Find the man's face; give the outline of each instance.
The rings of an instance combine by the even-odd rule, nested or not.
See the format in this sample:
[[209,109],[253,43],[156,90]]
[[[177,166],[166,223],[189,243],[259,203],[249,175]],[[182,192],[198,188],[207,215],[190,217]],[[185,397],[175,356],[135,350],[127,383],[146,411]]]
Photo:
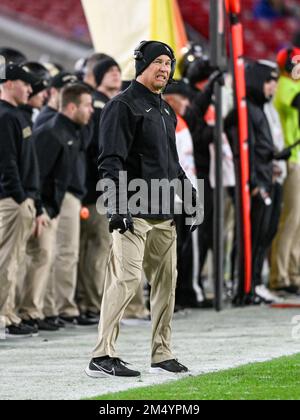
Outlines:
[[80,104],[78,105],[76,110],[74,114],[74,119],[73,117],[74,122],[82,126],[87,125],[89,122],[91,118],[93,112],[94,112],[92,104],[92,96],[89,94],[82,94],[80,100]]
[[265,82],[264,85],[264,94],[267,99],[271,100],[274,96],[275,95],[278,83],[276,80],[270,80],[272,81]]
[[168,82],[170,76],[172,63],[170,57],[166,55],[161,55],[154,60],[143,72],[137,79],[142,82],[147,88],[153,92],[158,93],[165,88]]
[[28,104],[35,108],[40,110],[44,105],[48,97],[48,95],[47,90],[43,90],[29,99]]
[[32,90],[31,85],[20,80],[15,80],[17,81],[12,81],[10,82],[10,86],[11,94],[17,106],[27,104],[29,99],[29,97],[32,92]]
[[116,66],[113,66],[106,72],[101,83],[101,86],[108,90],[121,90],[122,82],[120,69]]

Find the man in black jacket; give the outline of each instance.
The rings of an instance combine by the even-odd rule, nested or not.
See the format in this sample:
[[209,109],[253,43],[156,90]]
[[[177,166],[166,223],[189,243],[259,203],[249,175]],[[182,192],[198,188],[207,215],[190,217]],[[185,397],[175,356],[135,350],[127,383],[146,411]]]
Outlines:
[[[47,228],[39,238],[31,238],[27,251],[32,258],[32,262],[25,279],[25,291],[20,310],[23,319],[30,325],[36,325],[40,327],[50,329],[47,325],[39,323],[45,316],[53,316],[46,312],[45,296],[47,286],[49,287],[47,299],[51,301],[56,311],[57,305],[55,294],[56,284],[48,284],[50,272],[54,256],[57,237],[57,228],[59,216],[64,208],[72,222],[72,216],[75,210],[77,223],[65,225],[67,230],[79,237],[79,232],[78,228],[79,222],[80,203],[76,197],[67,191],[70,184],[74,166],[80,151],[81,135],[81,127],[87,124],[92,112],[90,91],[86,86],[79,84],[73,84],[65,87],[61,95],[61,101],[60,112],[52,119],[34,133],[34,140],[36,147],[40,169],[42,205],[51,220]],[[67,249],[66,252],[78,254],[78,250]],[[71,242],[65,246],[72,248],[75,244]],[[76,261],[73,269],[76,273]],[[72,285],[73,294],[76,286]],[[64,282],[60,287],[66,287]],[[57,282],[61,280],[56,278]]]
[[[170,372],[174,373],[187,372],[188,369],[176,360],[171,350],[171,322],[174,310],[176,279],[176,231],[173,219],[174,195],[168,190],[169,196],[161,200],[158,187],[153,187],[153,180],[164,181],[178,180],[189,185],[192,193],[192,187],[178,161],[175,139],[176,117],[173,111],[166,102],[162,100],[161,93],[173,76],[176,62],[173,51],[164,43],[153,41],[143,41],[135,52],[136,66],[136,78],[127,90],[108,103],[102,114],[100,128],[100,146],[99,169],[101,178],[107,181],[108,189],[107,193],[109,216],[109,227],[113,237],[112,251],[108,267],[101,309],[98,342],[93,354],[93,358],[86,370],[87,375],[94,377],[111,376],[139,376],[140,372],[129,369],[117,356],[115,346],[119,331],[119,323],[126,308],[140,285],[143,268],[151,287],[152,349],[152,372]],[[145,188],[144,193],[134,194],[130,184],[132,180],[141,182]],[[197,203],[196,195],[194,190],[192,202]],[[123,182],[126,175],[128,182]],[[130,199],[126,199],[127,192]],[[116,189],[118,198],[114,193]]]
[[[81,221],[80,257],[78,275],[78,288],[77,292],[78,302],[81,312],[88,318],[92,319],[99,316],[102,297],[103,293],[105,272],[109,255],[111,244],[111,236],[108,230],[108,221],[106,216],[97,212],[96,203],[100,193],[96,191],[96,187],[99,180],[97,160],[99,155],[99,135],[100,119],[103,108],[107,102],[119,93],[122,85],[121,70],[117,62],[112,58],[106,57],[97,63],[93,69],[93,72],[96,88],[93,92],[93,106],[94,110],[93,119],[93,133],[92,140],[86,152],[86,188],[87,192],[83,200],[83,205],[89,209],[89,219]],[[90,80],[88,74],[84,80],[87,84]]]
[[15,293],[17,285],[17,270],[25,255],[26,243],[36,224],[36,233],[40,231],[45,222],[40,201],[40,189],[38,165],[30,128],[17,107],[28,102],[28,98],[32,91],[31,85],[35,84],[36,80],[26,66],[11,64],[6,67],[6,79],[1,79],[0,124],[0,134],[1,138],[0,145],[0,314],[7,328],[8,335],[15,336],[30,336],[34,330],[23,325],[20,318],[16,315],[15,300]]
[[62,71],[50,79],[49,84],[49,96],[48,101],[46,106],[44,106],[34,122],[34,131],[40,127],[50,120],[51,118],[55,116],[58,111],[59,107],[59,96],[63,87],[69,84],[77,82],[77,78],[74,74],[64,71]]

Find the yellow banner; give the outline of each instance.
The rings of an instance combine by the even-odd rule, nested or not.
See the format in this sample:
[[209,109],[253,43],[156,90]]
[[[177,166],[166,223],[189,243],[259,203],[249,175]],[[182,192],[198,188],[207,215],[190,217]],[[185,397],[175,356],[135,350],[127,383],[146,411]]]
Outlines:
[[[178,5],[177,0],[81,0],[87,20],[95,51],[108,54],[115,58],[122,68],[122,72],[123,80],[131,80],[135,76],[133,53],[136,46],[143,40],[158,40],[169,44],[174,50],[178,59],[182,47],[187,43],[186,33]],[[174,76],[179,77],[178,70]]]

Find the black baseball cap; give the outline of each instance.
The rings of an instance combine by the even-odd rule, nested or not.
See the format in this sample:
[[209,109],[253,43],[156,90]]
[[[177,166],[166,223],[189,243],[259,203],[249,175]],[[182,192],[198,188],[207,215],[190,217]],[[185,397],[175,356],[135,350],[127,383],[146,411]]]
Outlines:
[[51,79],[50,83],[50,87],[53,87],[57,89],[60,89],[67,85],[67,84],[74,83],[78,82],[78,79],[76,75],[72,73],[65,71],[63,71],[61,72]]
[[21,52],[15,49],[8,47],[0,47],[0,56],[4,57],[6,63],[11,64],[11,63],[18,64],[23,64],[27,59],[25,55]]
[[38,80],[38,82],[32,86],[33,93],[29,96],[32,97],[36,95],[40,92],[48,88],[49,86],[50,75],[46,67],[41,64],[37,62],[27,62],[23,64],[34,74],[34,75]]
[[11,81],[20,80],[33,86],[37,83],[38,83],[38,79],[30,70],[26,65],[20,65],[11,63],[5,66],[5,74],[4,72],[5,78],[0,78],[0,84],[2,84],[9,80]]
[[164,91],[164,94],[178,94],[182,96],[190,98],[192,95],[192,93],[191,88],[187,79],[182,79],[178,80],[174,80],[174,82],[170,85],[168,85]]

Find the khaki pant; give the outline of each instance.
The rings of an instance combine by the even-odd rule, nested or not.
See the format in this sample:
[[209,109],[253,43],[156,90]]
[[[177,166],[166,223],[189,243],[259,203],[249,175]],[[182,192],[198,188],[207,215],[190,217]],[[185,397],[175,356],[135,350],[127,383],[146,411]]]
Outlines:
[[300,192],[299,188],[300,182],[300,165],[289,163],[288,174],[284,187],[283,208],[278,232],[273,243],[272,251],[271,266],[270,287],[275,288],[284,287],[292,285],[300,286]]
[[152,363],[159,362],[174,358],[171,349],[171,325],[174,308],[177,271],[176,270],[176,230],[173,222],[169,221],[163,222],[146,220],[134,218],[135,234],[127,232],[123,236],[114,230],[112,250],[107,270],[99,324],[99,337],[97,345],[93,353],[93,358],[108,355],[116,358],[115,344],[118,337],[120,321],[128,304],[136,294],[141,282],[143,267],[151,288],[152,344]]
[[19,206],[13,199],[9,198],[0,200],[0,315],[4,320],[6,327],[14,323],[18,324],[22,321],[16,314],[15,300],[18,275],[18,266],[23,261],[27,242],[33,230],[35,221],[36,212],[33,200],[28,199]]
[[23,294],[19,310],[22,319],[43,319],[44,317],[43,311],[45,295],[50,276],[51,269],[53,262],[55,251],[57,226],[58,222],[57,219],[52,219],[47,227],[43,228],[42,235],[38,238],[32,236],[27,245],[26,253],[29,260],[23,285]]
[[144,286],[143,277],[142,280],[135,295],[126,308],[123,317],[125,319],[140,319],[149,316],[149,312],[146,307],[145,305],[145,301],[143,287]]
[[77,268],[79,256],[80,220],[80,213],[81,205],[80,200],[70,193],[66,193],[61,209],[58,223],[57,234],[57,240],[55,260],[47,290],[45,300],[44,313],[46,317],[61,315],[73,317],[80,315],[75,301],[75,295],[77,279]]
[[89,205],[90,218],[81,222],[80,243],[80,256],[78,272],[78,282],[77,295],[81,312],[91,311],[95,313],[100,312],[101,304],[103,293],[106,270],[112,242],[111,235],[109,232],[108,220],[106,215],[102,215],[97,212],[96,205]]

